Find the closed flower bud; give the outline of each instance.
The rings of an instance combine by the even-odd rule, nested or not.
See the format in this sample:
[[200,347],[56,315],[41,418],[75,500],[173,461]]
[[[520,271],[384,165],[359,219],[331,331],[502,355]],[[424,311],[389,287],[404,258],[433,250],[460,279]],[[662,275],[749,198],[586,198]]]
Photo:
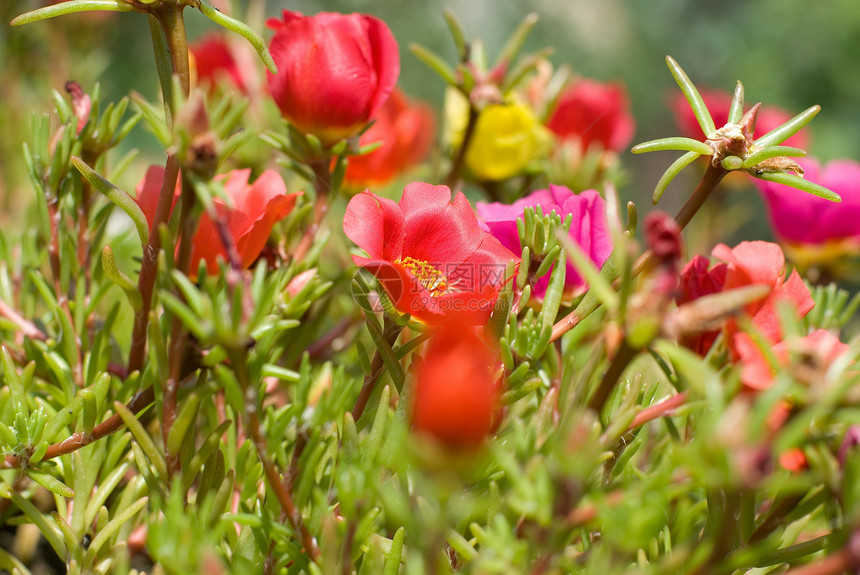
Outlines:
[[271,19],[267,24],[276,31],[269,48],[278,69],[277,74],[267,73],[271,94],[284,116],[300,131],[316,135],[326,146],[353,135],[375,116],[394,89],[400,70],[398,46],[388,27],[381,20],[367,15],[355,14],[321,13],[310,18],[294,12],[284,11],[282,20]]

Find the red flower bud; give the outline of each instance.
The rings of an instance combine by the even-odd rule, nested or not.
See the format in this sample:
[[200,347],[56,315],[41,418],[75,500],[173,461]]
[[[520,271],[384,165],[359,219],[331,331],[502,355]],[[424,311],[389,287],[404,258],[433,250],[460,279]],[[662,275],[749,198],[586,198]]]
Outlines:
[[497,362],[484,341],[470,327],[448,323],[430,339],[426,352],[416,374],[416,383],[412,419],[414,430],[428,434],[451,448],[476,447],[495,428],[500,405],[500,386],[494,377],[493,367]]
[[326,146],[352,135],[376,115],[394,89],[400,70],[398,46],[388,27],[381,20],[367,15],[355,14],[321,13],[310,18],[294,12],[283,11],[283,20],[270,19],[268,25],[276,31],[269,48],[278,69],[277,74],[267,73],[271,93],[282,114],[300,130],[318,136]]

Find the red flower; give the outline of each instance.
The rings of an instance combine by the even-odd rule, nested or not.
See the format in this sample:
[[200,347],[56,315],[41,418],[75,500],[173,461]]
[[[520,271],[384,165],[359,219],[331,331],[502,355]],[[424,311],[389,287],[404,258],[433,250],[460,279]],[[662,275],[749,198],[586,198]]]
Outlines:
[[344,180],[351,188],[361,188],[371,184],[380,184],[388,182],[424,157],[428,150],[433,138],[434,120],[432,109],[423,103],[411,103],[400,90],[395,90],[384,106],[380,110],[375,122],[360,138],[360,145],[366,145],[376,142],[381,142],[380,146],[368,154],[349,158]]
[[461,312],[463,321],[476,325],[485,323],[491,313],[500,288],[507,279],[504,272],[507,262],[519,259],[491,235],[482,230],[468,201],[460,191],[452,202],[449,187],[416,182],[406,186],[399,204],[366,191],[354,196],[348,204],[343,225],[346,236],[368,253],[369,257],[352,256],[354,261],[377,276],[397,309],[423,322],[437,325],[443,323],[447,312]]
[[412,415],[412,423],[415,430],[429,435],[451,447],[476,447],[493,430],[498,420],[500,404],[500,384],[494,377],[494,366],[497,362],[485,343],[473,330],[450,322],[430,339],[423,360],[417,370]]
[[[697,254],[684,267],[681,272],[676,302],[679,306],[704,296],[718,293],[722,290],[726,275],[727,265],[723,263],[717,264],[709,269],[710,262],[708,258]],[[681,344],[701,355],[705,357],[721,330],[716,330],[699,334],[684,339]]]
[[587,150],[592,143],[597,142],[606,150],[619,151],[626,147],[633,136],[635,124],[629,110],[629,103],[623,84],[605,84],[589,79],[581,79],[561,93],[557,106],[547,122],[547,127],[562,139],[580,139],[583,149]]
[[[784,301],[792,304],[799,318],[804,317],[815,305],[809,291],[796,270],[785,279],[785,259],[782,249],[775,243],[761,241],[742,242],[733,249],[721,243],[712,250],[713,256],[725,262],[727,266],[725,281],[723,285],[724,290],[750,285],[768,285],[772,287],[770,294],[764,299],[746,306],[745,311],[750,316],[755,327],[769,342],[776,343],[782,340],[782,330],[778,310],[778,302]],[[730,321],[728,325],[729,331],[729,345],[733,346],[732,336],[736,330],[736,321]]]
[[192,55],[198,83],[213,85],[222,78],[229,78],[240,91],[247,92],[247,86],[231,46],[224,36],[219,34],[208,34],[193,44],[189,49]]
[[[248,183],[250,169],[236,170],[217,178],[222,181],[227,195],[233,202],[232,208],[228,207],[219,198],[214,199],[217,212],[226,222],[244,267],[249,268],[260,254],[275,224],[287,216],[293,208],[297,197],[300,193],[287,194],[283,178],[273,170],[267,170],[252,184]],[[218,258],[228,259],[216,226],[205,212],[200,218],[197,231],[193,239],[190,272],[195,275],[200,259],[206,260],[208,273],[215,274],[218,270]],[[143,181],[137,187],[137,201],[152,226],[164,173],[161,166],[150,166]],[[174,200],[179,196],[181,188],[178,182]]]
[[[794,341],[783,340],[769,349],[781,368],[791,367],[789,351],[793,350],[801,354],[803,358],[801,369],[814,369],[824,372],[830,364],[850,348],[826,330],[820,329],[807,336]],[[734,339],[741,366],[741,382],[749,388],[757,390],[768,389],[773,383],[775,375],[774,370],[757,344],[746,333],[737,333]]]
[[[704,140],[704,135],[685,97],[679,92],[675,92],[672,97],[671,106],[675,115],[676,122],[683,135],[698,140]],[[708,109],[717,128],[724,126],[728,121],[728,116],[731,105],[732,96],[724,90],[700,90],[700,94]],[[755,135],[759,138],[789,120],[793,116],[779,107],[763,106],[757,116]],[[806,149],[808,142],[807,130],[802,130],[781,144]]]
[[271,93],[282,114],[300,130],[318,136],[326,146],[354,134],[378,112],[394,89],[400,70],[398,47],[388,27],[379,18],[358,14],[321,13],[310,18],[295,12],[283,11],[283,20],[270,19],[268,25],[276,31],[269,48],[278,69],[278,74],[267,73]]
[[[754,325],[771,344],[782,340],[782,332],[778,312],[778,302],[785,301],[792,303],[799,318],[805,316],[814,304],[808,289],[795,270],[785,279],[785,257],[780,247],[774,243],[759,241],[741,243],[733,249],[721,243],[713,249],[712,255],[723,262],[708,268],[709,260],[701,256],[694,257],[682,270],[676,302],[680,305],[704,296],[748,285],[767,285],[773,289],[765,299],[746,305],[745,311],[750,317]],[[710,348],[719,331],[701,334],[681,343],[703,356]],[[734,336],[737,332],[737,322],[731,319],[727,324],[727,345],[734,350]]]

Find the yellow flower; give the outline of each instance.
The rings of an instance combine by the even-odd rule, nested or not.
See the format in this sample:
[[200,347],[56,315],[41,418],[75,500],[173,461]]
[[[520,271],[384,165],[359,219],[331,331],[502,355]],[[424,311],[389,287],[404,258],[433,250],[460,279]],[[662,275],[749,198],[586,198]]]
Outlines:
[[[535,116],[530,108],[516,99],[512,99],[509,103],[488,105],[481,110],[465,158],[466,166],[479,178],[490,180],[502,180],[522,173],[529,163],[547,156],[553,142],[550,133]],[[462,141],[468,119],[468,102],[460,92],[450,88],[446,94],[445,108],[447,129],[446,139],[452,147],[458,148]]]

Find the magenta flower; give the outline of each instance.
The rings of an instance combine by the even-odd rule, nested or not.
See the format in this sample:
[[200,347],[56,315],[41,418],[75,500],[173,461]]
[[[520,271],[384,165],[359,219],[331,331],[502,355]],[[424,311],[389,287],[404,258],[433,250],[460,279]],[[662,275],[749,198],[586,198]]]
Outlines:
[[773,229],[780,241],[787,244],[818,245],[834,242],[850,244],[860,250],[860,172],[860,164],[850,160],[834,160],[822,168],[815,159],[805,158],[798,161],[805,171],[805,179],[831,189],[842,197],[841,203],[835,203],[791,187],[758,179],[754,180],[764,195]]
[[[482,226],[494,236],[507,248],[515,253],[522,251],[515,221],[523,216],[525,208],[541,206],[545,214],[554,211],[564,219],[569,214],[573,215],[570,231],[570,236],[594,262],[596,266],[601,267],[609,256],[613,248],[606,215],[605,202],[595,190],[588,190],[576,195],[565,186],[550,185],[549,190],[539,190],[508,205],[497,202],[489,203],[477,202],[477,211]],[[565,279],[565,297],[572,297],[585,291],[585,282],[572,265],[568,262]],[[532,292],[533,298],[542,299],[545,295],[549,280],[549,272],[535,283]]]

